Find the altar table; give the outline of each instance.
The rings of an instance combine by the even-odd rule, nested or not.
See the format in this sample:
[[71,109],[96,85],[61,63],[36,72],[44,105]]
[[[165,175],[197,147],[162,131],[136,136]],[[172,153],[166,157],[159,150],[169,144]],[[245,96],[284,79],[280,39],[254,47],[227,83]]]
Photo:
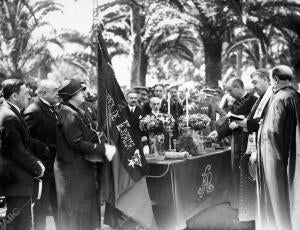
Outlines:
[[150,170],[147,176],[147,183],[155,217],[160,229],[182,229],[186,228],[186,221],[199,212],[203,210],[225,202],[231,203],[234,198],[231,191],[232,185],[232,176],[230,154],[230,149],[224,149],[211,152],[203,155],[181,160],[165,160],[161,161],[153,160],[148,160]]

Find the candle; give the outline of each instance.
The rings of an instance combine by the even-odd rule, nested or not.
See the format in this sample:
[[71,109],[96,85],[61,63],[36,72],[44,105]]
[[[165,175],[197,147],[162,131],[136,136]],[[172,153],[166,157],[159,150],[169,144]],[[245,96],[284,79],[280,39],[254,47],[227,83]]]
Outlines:
[[171,98],[169,91],[168,93],[168,114],[170,115],[171,114],[170,111],[170,103],[171,101],[170,98],[171,100],[170,96]]
[[188,101],[189,95],[187,94],[189,94],[187,90],[186,95],[186,99],[185,97],[186,101],[186,117],[187,129],[189,126],[189,116],[188,105]]

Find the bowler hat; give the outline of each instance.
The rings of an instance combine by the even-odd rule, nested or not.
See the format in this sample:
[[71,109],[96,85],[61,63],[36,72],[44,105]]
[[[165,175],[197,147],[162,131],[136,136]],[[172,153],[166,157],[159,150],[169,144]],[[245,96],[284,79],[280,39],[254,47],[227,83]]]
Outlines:
[[71,79],[69,80],[64,81],[61,87],[58,91],[58,95],[62,97],[71,97],[73,96],[81,90],[87,88],[80,83],[82,82],[76,79]]

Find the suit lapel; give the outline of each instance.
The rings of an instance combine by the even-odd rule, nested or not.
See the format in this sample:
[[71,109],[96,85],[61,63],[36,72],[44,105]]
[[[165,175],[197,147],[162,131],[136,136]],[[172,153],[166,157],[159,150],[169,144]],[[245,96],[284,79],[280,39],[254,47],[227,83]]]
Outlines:
[[24,119],[20,113],[14,106],[9,103],[7,103],[8,106],[14,113],[19,119],[23,126],[27,129],[27,126],[24,120]]
[[139,116],[139,114],[138,107],[136,106],[134,111],[133,116],[134,119]]
[[24,132],[23,133],[25,134],[24,138],[25,142],[28,142],[30,138],[29,130],[28,129],[25,121],[23,117],[20,113],[14,106],[9,103],[6,103],[8,108],[16,115],[20,122],[22,128]]
[[48,105],[47,105],[39,99],[38,102],[37,102],[41,109],[45,114],[46,115],[52,119],[54,121],[56,121],[57,120],[55,116],[54,112],[51,111]]

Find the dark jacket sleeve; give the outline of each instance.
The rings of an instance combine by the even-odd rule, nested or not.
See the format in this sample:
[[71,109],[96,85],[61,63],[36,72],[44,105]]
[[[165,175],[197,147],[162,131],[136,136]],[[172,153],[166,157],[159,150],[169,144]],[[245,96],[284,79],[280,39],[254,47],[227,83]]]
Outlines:
[[229,120],[227,119],[217,128],[218,138],[220,138],[221,139],[226,137],[232,134],[232,130],[229,127]]
[[87,127],[81,126],[80,123],[79,118],[76,118],[74,114],[70,112],[65,112],[61,117],[61,128],[65,138],[70,148],[77,152],[82,153],[85,155],[87,154],[98,152],[101,154],[105,154],[105,148],[103,143],[99,144],[97,144],[88,140],[85,140],[83,137],[84,128],[88,128]]
[[30,141],[31,139],[31,148],[34,155],[40,159],[42,159],[47,158],[47,157],[49,154],[49,146],[47,146],[47,144],[36,138],[33,138],[33,136],[38,136],[34,134],[39,118],[40,114],[36,111],[26,111],[25,109],[24,118],[31,135]]
[[[252,107],[257,99],[255,96],[251,95],[250,95],[246,101],[245,101],[233,110],[232,113],[236,114],[237,115],[244,115],[245,117],[249,114]],[[228,119],[225,120],[225,121],[217,130],[219,138],[223,138],[228,136],[232,134],[232,130],[229,128],[229,124],[230,124]]]
[[33,156],[29,151],[29,150],[25,148],[24,143],[22,139],[22,137],[18,129],[17,130],[18,123],[13,117],[5,122],[6,132],[6,142],[8,147],[9,145],[9,150],[10,158],[16,162],[21,167],[32,174],[34,176],[38,176],[41,174],[42,170],[39,164],[37,163],[38,159]]
[[257,132],[259,128],[259,119],[248,119],[247,122],[247,127],[248,133]]

